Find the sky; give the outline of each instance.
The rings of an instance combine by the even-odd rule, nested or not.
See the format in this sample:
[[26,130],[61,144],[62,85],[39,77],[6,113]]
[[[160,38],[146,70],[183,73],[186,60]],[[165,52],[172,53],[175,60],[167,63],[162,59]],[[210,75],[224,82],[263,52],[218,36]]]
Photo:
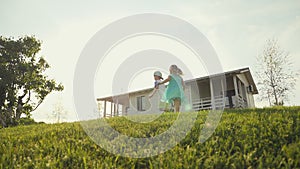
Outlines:
[[[126,1],[81,1],[67,0],[63,1],[43,0],[28,0],[24,1],[10,0],[1,0],[0,11],[0,35],[8,37],[18,37],[26,35],[34,35],[43,42],[40,55],[45,57],[51,67],[46,73],[57,81],[62,83],[65,87],[64,92],[54,92],[50,94],[36,111],[31,114],[36,121],[55,122],[52,114],[57,105],[61,105],[66,112],[63,121],[74,121],[78,120],[73,101],[73,79],[77,61],[84,47],[97,31],[109,24],[124,17],[142,13],[157,13],[166,14],[180,18],[192,24],[204,34],[214,48],[225,71],[246,67],[250,67],[253,75],[257,64],[256,57],[261,54],[267,39],[276,38],[282,48],[290,54],[295,69],[300,69],[300,1],[296,0],[285,1],[275,0],[257,1],[228,0],[192,1],[142,1],[136,0]],[[98,69],[95,79],[95,97],[110,95],[112,76],[120,64],[117,57],[121,53],[129,55],[139,50],[146,49],[148,45],[154,48],[159,48],[177,53],[186,53],[186,64],[199,76],[206,73],[199,69],[198,63],[192,62],[191,57],[181,44],[162,37],[146,36],[131,39],[113,50],[109,56],[111,60],[106,62]],[[150,71],[135,75],[131,81],[130,89],[142,88],[152,86],[153,80]],[[300,80],[299,78],[293,95],[291,95],[288,105],[300,105]],[[267,102],[262,102],[256,96],[256,105],[260,107],[267,106]],[[137,49],[133,44],[140,44]],[[103,80],[107,83],[103,86]]]

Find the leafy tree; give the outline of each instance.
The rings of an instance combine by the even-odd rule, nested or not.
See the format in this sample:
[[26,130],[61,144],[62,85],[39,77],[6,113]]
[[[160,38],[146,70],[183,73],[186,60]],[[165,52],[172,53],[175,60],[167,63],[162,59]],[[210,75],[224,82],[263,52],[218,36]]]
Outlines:
[[37,56],[38,53],[41,49],[41,41],[37,40],[34,36],[25,36],[17,39],[4,37],[0,36],[0,124],[4,127],[17,124],[22,114],[30,118],[30,113],[38,108],[48,94],[54,91],[59,91],[63,90],[63,84],[57,84],[54,79],[49,79],[47,75],[44,74],[45,70],[50,67],[44,58]]
[[282,50],[278,44],[278,41],[274,39],[269,39],[267,42],[265,47],[261,55],[259,55],[257,59],[258,63],[257,72],[256,72],[258,79],[258,86],[260,86],[261,99],[267,99],[270,105],[283,105],[288,99],[289,94],[295,89],[296,81],[299,74],[298,72],[293,70],[293,65],[289,53]]

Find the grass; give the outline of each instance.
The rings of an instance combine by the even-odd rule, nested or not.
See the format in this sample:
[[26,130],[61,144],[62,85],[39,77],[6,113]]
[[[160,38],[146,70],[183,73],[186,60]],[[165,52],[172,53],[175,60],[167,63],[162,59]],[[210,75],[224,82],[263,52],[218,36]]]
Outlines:
[[[145,158],[131,158],[115,155],[103,149],[92,141],[84,131],[79,123],[45,124],[40,124],[0,129],[0,168],[300,168],[300,107],[279,107],[275,108],[231,110],[227,110],[223,113],[221,121],[213,134],[205,143],[198,143],[199,133],[203,127],[207,112],[199,112],[195,124],[192,129],[184,139],[172,149],[164,153],[153,157]],[[141,124],[131,122],[123,117],[110,118],[108,121],[111,126],[118,131],[129,136],[140,137],[145,137],[154,136],[167,130],[172,125],[178,114],[168,113],[164,113],[157,119],[151,123]]]

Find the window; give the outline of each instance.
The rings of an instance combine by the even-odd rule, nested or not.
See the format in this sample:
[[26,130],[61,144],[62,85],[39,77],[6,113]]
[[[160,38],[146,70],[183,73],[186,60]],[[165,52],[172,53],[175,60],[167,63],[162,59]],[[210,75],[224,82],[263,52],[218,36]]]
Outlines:
[[137,110],[140,111],[145,111],[146,110],[145,107],[145,96],[141,96],[137,97]]

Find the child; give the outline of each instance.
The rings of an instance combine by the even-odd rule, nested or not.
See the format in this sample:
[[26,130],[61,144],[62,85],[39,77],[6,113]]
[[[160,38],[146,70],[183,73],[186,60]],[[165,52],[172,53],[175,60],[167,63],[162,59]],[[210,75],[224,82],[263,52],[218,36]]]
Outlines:
[[166,79],[158,84],[165,84],[163,83],[169,82],[168,86],[165,92],[165,99],[167,103],[173,103],[174,105],[174,111],[179,113],[181,104],[183,102],[184,98],[184,83],[182,77],[180,76],[184,74],[183,73],[182,70],[175,65],[171,65],[169,69],[170,73],[170,74],[167,79]]
[[149,96],[153,101],[152,103],[153,111],[159,110],[164,110],[164,106],[165,106],[162,100],[165,100],[163,96],[164,96],[165,86],[163,85],[159,85],[159,84],[162,80],[163,79],[162,74],[160,71],[155,71],[154,74],[154,81],[155,79],[154,85],[154,89],[150,95]]

